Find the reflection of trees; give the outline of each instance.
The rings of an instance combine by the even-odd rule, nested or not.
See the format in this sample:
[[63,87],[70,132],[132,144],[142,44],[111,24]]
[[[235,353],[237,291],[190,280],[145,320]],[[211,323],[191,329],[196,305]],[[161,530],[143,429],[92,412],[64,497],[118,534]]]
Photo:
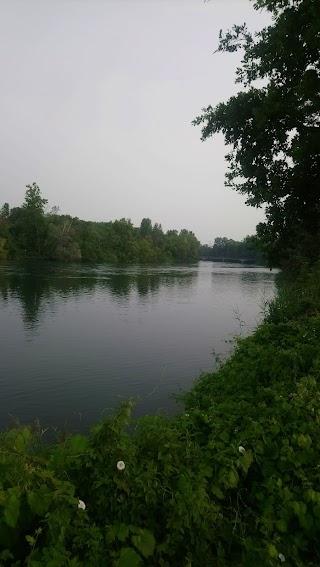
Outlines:
[[143,269],[135,272],[122,270],[112,269],[108,266],[105,272],[101,264],[97,269],[93,266],[79,265],[63,265],[47,263],[28,263],[23,265],[8,264],[0,272],[0,296],[6,303],[11,298],[19,299],[23,312],[23,318],[25,325],[29,328],[35,328],[39,319],[47,304],[63,298],[65,300],[68,296],[79,297],[84,294],[88,296],[96,291],[103,291],[109,294],[111,298],[116,301],[129,298],[132,293],[136,291],[140,298],[155,297],[161,288],[189,288],[197,275],[197,270],[183,271],[176,270],[163,272],[159,271],[148,272]]
[[[17,267],[11,264],[6,271],[0,272],[0,293],[3,299],[7,301],[11,298],[19,299],[23,312],[23,317],[25,325],[30,328],[36,327],[39,318],[44,309],[47,302],[58,296],[76,295],[94,288],[96,284],[96,280],[88,277],[87,281],[83,281],[81,277],[72,277],[72,271],[61,270],[57,275],[57,269],[48,264],[38,263],[18,265]],[[74,275],[79,276],[78,271]]]
[[152,290],[155,294],[159,288],[160,284],[160,279],[158,274],[152,275],[145,273],[141,273],[136,278],[136,285],[137,291],[140,297],[146,297]]
[[270,271],[260,272],[249,271],[247,272],[243,272],[239,275],[241,275],[241,282],[246,283],[269,282],[274,280],[275,278],[275,273],[270,274]]
[[180,289],[185,289],[191,286],[194,281],[196,276],[198,276],[198,271],[184,272],[174,271],[163,273],[164,272],[152,273],[142,273],[136,276],[135,285],[136,288],[140,297],[155,296],[161,287],[169,289],[176,287]]
[[3,299],[7,302],[12,298],[17,299],[20,301],[23,311],[24,322],[25,322],[27,326],[34,325],[38,319],[40,305],[45,291],[39,280],[32,278],[27,267],[19,267],[19,269],[6,272],[1,272],[0,279],[0,292]]
[[275,273],[270,273],[270,271],[257,271],[257,268],[251,271],[245,267],[241,267],[240,269],[231,268],[230,270],[226,269],[226,268],[219,272],[218,270],[213,270],[211,275],[213,284],[219,282],[221,284],[227,285],[233,282],[237,282],[237,286],[244,284],[255,284],[259,282],[268,282],[273,281],[275,277]]
[[257,301],[262,304],[263,304],[267,296],[272,296],[275,280],[275,274],[272,274],[268,271],[258,270],[260,271],[247,270],[245,268],[240,270],[236,269],[227,269],[223,271],[213,271],[211,275],[212,280],[211,282],[212,290],[215,295],[220,294],[224,295],[229,294],[231,302],[233,301],[233,295],[238,296],[240,291],[243,297],[251,298],[250,301]]
[[114,298],[118,298],[121,299],[129,297],[134,287],[134,280],[132,275],[123,273],[115,274],[109,274],[108,279],[101,280],[96,278],[96,283],[99,288],[102,289],[108,290]]

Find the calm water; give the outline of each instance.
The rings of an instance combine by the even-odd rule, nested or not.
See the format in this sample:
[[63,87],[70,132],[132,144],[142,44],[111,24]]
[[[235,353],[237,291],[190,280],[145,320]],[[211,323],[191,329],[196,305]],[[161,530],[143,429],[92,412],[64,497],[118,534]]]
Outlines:
[[0,263],[0,335],[1,355],[0,378],[0,428],[10,423],[10,415],[17,417],[24,423],[39,418],[43,426],[54,425],[61,427],[65,424],[71,429],[86,429],[110,408],[116,406],[121,398],[134,397],[140,399],[135,414],[153,413],[162,408],[172,413],[176,409],[170,394],[189,387],[201,371],[214,369],[213,351],[225,353],[231,348],[228,342],[236,333],[248,334],[260,319],[263,303],[274,295],[275,274],[266,269],[201,262],[191,267],[128,267],[43,264],[19,265],[8,263]]

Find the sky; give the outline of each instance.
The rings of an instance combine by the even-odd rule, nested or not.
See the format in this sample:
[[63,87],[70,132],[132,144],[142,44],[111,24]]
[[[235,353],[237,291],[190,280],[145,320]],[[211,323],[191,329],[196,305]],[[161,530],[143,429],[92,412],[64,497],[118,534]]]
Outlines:
[[212,243],[217,236],[239,239],[254,233],[256,224],[264,219],[262,211],[245,205],[245,198],[223,184],[227,166],[224,156],[228,152],[221,133],[205,142],[200,141],[201,129],[190,124],[204,107],[226,101],[241,88],[235,84],[235,71],[241,59],[241,54],[213,53],[217,47],[219,30],[246,22],[252,31],[257,31],[270,22],[267,12],[256,12],[250,0],[127,0],[80,0],[34,1],[1,0],[0,9],[0,205],[7,201],[12,207],[23,204],[26,184],[37,182],[50,207],[59,206],[61,213],[88,220],[103,221],[129,217],[137,227],[144,216],[161,224],[164,230],[185,228],[193,231],[202,243]]

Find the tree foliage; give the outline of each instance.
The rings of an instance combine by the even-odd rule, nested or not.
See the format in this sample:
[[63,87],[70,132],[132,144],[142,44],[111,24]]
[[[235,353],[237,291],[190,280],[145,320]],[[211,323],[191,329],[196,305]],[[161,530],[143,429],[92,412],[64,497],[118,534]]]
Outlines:
[[61,261],[76,261],[126,263],[191,262],[198,260],[200,256],[200,243],[192,232],[184,229],[179,232],[170,230],[164,234],[161,224],[156,223],[153,225],[150,219],[144,217],[139,228],[134,226],[130,219],[123,218],[112,222],[97,222],[85,221],[66,215],[59,215],[59,207],[53,207],[47,214],[45,210],[47,200],[43,198],[39,187],[35,183],[27,186],[25,200],[22,206],[11,209],[6,202],[0,210],[0,259],[11,259],[34,258]]
[[245,25],[236,25],[226,33],[220,32],[219,52],[234,52],[241,48],[244,52],[241,66],[237,71],[236,82],[243,84],[243,90],[224,103],[204,108],[202,115],[195,119],[194,124],[202,125],[202,141],[218,132],[222,132],[231,150],[226,157],[229,167],[226,177],[226,184],[247,196],[247,203],[256,207],[266,206],[266,222],[258,225],[257,230],[261,246],[267,254],[270,264],[281,265],[286,258],[302,256],[313,262],[319,258],[320,242],[320,3],[316,0],[255,0],[254,9],[266,8],[272,15],[273,23],[254,35],[250,33]]
[[255,237],[251,236],[247,236],[241,241],[237,241],[223,237],[217,237],[214,242],[214,246],[204,245],[201,248],[201,256],[206,259],[210,259],[228,261],[244,261],[263,265],[265,261],[261,254],[255,247]]

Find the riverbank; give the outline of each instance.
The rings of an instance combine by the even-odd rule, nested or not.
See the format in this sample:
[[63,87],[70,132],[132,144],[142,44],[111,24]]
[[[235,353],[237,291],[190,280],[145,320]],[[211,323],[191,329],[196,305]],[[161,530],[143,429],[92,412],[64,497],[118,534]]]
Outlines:
[[294,282],[280,282],[278,298],[270,305],[264,321],[250,338],[238,340],[234,354],[217,372],[202,375],[190,392],[181,397],[185,410],[178,416],[169,420],[160,415],[132,421],[130,417],[132,403],[123,404],[118,412],[93,429],[90,436],[60,436],[55,446],[45,447],[41,427],[13,429],[1,435],[0,465],[2,473],[0,536],[1,565],[57,566],[85,566],[116,565],[120,567],[144,565],[175,566],[274,566],[283,563],[292,566],[317,566],[320,562],[318,536],[320,525],[320,471],[319,466],[320,434],[320,393],[318,383],[320,368],[320,270],[315,269]]

